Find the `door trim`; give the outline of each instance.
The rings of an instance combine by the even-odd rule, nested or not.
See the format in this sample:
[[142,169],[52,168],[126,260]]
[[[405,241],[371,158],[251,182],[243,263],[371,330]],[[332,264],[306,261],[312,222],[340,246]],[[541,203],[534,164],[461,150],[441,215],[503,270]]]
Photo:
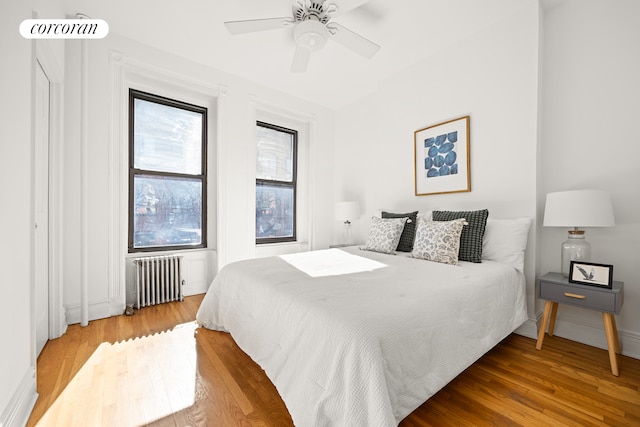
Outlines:
[[49,208],[49,172],[50,164],[49,160],[50,140],[50,97],[51,83],[40,62],[36,60],[34,84],[34,117],[33,121],[34,137],[34,160],[33,164],[34,198],[33,206],[34,212],[34,288],[33,299],[35,307],[34,316],[36,357],[38,357],[50,337],[49,294],[49,279],[51,272],[49,268],[50,255]]
[[[62,174],[63,168],[63,92],[64,75],[48,39],[36,40],[36,60],[40,65],[50,81],[50,117],[49,140],[49,338],[51,339],[59,337],[66,332],[67,324],[63,299],[63,219],[62,186],[63,178]],[[35,312],[31,318],[35,319]],[[34,67],[38,65],[35,61]]]

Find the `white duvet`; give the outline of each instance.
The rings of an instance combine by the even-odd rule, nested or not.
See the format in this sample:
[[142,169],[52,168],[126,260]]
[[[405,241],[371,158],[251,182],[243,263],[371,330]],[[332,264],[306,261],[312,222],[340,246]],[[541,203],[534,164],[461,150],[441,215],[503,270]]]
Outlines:
[[[332,249],[285,257],[273,257],[236,262],[223,268],[212,283],[197,314],[197,322],[206,328],[230,332],[237,344],[263,368],[278,390],[289,411],[296,426],[394,426],[526,320],[525,286],[523,275],[511,266],[490,261],[477,264],[462,262],[455,266],[398,256],[380,254],[349,247],[344,250]],[[332,261],[345,267],[349,260],[363,265],[362,271],[336,275],[326,274]],[[314,278],[312,271],[323,271]]]

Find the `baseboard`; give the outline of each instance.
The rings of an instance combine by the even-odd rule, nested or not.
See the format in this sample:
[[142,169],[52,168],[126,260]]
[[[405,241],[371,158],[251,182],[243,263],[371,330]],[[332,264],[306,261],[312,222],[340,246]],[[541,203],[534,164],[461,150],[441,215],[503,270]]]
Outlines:
[[634,358],[640,360],[640,334],[626,331],[619,331],[619,338],[621,342],[622,352],[623,355]]
[[[554,335],[606,350],[608,348],[605,334],[604,327],[596,327],[587,324],[579,323],[572,319],[557,319],[554,330]],[[637,359],[640,359],[640,335],[630,332],[618,330],[621,349],[623,355]]]
[[[88,319],[93,320],[110,317],[112,309],[109,301],[103,301],[89,302]],[[66,317],[68,324],[74,324],[81,323],[81,312],[79,304],[74,306],[66,306]]]
[[0,427],[24,426],[27,422],[38,397],[36,389],[36,374],[34,366],[30,366],[10,401],[0,416]]
[[[575,319],[559,319],[555,322],[554,335],[571,340],[602,349],[608,349],[604,327],[598,327],[584,323],[581,323]],[[618,332],[621,348],[622,355],[640,360],[640,334],[627,331],[619,330]],[[516,329],[515,333],[531,338],[537,339],[537,329],[538,319],[528,319],[523,325]]]
[[534,339],[537,339],[537,323],[536,319],[529,319],[514,331],[516,333],[523,336]]

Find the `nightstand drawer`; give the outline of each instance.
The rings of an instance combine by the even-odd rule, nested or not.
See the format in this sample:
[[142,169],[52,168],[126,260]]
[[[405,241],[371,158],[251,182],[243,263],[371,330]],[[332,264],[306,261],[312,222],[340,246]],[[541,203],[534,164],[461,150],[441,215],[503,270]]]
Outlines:
[[539,284],[538,291],[538,296],[543,299],[554,302],[582,307],[608,313],[617,314],[621,309],[623,302],[623,282],[613,281],[611,289],[572,283],[565,277],[558,273],[548,273],[538,279]]
[[589,308],[600,311],[605,311],[613,313],[617,311],[616,302],[616,294],[609,292],[603,292],[596,289],[591,289],[584,286],[574,286],[562,285],[550,282],[540,281],[540,298],[557,302],[561,304],[567,304]]

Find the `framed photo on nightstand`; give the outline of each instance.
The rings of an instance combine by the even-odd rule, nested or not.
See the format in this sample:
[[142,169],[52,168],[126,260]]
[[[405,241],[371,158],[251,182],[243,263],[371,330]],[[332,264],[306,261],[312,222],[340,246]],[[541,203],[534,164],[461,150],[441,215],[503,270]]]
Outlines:
[[574,283],[602,287],[612,289],[613,265],[592,263],[579,261],[571,261],[569,272],[569,282]]

